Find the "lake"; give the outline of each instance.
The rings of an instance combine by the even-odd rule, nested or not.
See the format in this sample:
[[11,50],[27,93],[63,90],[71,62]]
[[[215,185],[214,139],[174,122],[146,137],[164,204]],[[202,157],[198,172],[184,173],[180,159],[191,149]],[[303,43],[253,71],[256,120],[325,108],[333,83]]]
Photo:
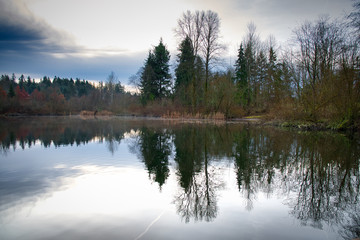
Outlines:
[[84,118],[75,117],[41,117],[0,119],[0,239],[223,239],[352,239],[360,236],[360,164],[360,143],[358,138],[330,132],[304,132],[240,123],[189,122],[135,118]]

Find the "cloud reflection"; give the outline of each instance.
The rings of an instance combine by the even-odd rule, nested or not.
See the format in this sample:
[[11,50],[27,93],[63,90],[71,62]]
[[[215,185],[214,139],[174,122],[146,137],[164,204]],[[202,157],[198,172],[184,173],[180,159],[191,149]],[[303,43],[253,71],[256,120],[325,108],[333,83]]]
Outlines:
[[[221,125],[200,123],[187,124],[176,121],[170,121],[121,118],[98,119],[64,118],[54,118],[14,119],[9,121],[1,119],[0,126],[7,131],[0,132],[0,144],[3,149],[11,149],[15,144],[26,150],[16,149],[4,157],[0,183],[1,209],[15,209],[17,205],[28,206],[26,202],[33,203],[32,212],[57,216],[67,213],[98,215],[110,217],[114,214],[124,221],[136,213],[135,219],[140,218],[143,224],[133,234],[133,238],[138,237],[165,208],[175,212],[185,223],[196,222],[214,222],[222,214],[220,200],[224,194],[232,195],[232,201],[246,202],[247,215],[258,211],[256,203],[268,199],[279,198],[278,206],[286,208],[289,216],[305,226],[310,226],[314,229],[340,228],[339,235],[353,236],[357,234],[359,186],[360,179],[359,164],[360,149],[358,139],[330,133],[297,133],[271,128],[255,128],[242,124],[231,124]],[[34,146],[34,142],[41,142],[43,146],[37,152],[48,151],[54,155],[69,154],[69,160],[41,157],[45,160],[39,163],[29,157]],[[21,156],[21,152],[28,153],[27,160],[5,161],[13,156]],[[126,151],[131,152],[125,165],[116,153],[124,155]],[[145,220],[141,218],[142,211],[151,211]],[[159,224],[168,215],[167,211],[155,224]],[[229,174],[229,179],[225,180],[226,170]],[[98,146],[103,148],[100,152]]]

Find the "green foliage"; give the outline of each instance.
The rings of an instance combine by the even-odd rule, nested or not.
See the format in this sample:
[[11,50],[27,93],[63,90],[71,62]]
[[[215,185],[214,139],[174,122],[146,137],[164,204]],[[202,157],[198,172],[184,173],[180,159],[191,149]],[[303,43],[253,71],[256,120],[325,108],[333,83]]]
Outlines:
[[192,105],[193,99],[192,99],[195,89],[193,89],[195,78],[195,57],[193,49],[190,38],[186,37],[182,42],[179,47],[180,52],[177,56],[178,65],[175,71],[175,96],[180,99],[182,103],[188,106]]
[[149,51],[149,53],[142,71],[140,78],[140,88],[142,96],[142,103],[145,104],[150,100],[161,99],[165,97],[169,96],[170,92],[171,78],[169,66],[170,54],[166,47],[163,43],[161,39],[159,44],[155,47],[154,47],[153,51]]
[[153,65],[155,65],[154,60],[154,55],[150,50],[148,56],[148,57],[143,68],[141,75],[141,80],[140,84],[141,96],[142,103],[145,105],[150,99],[150,101],[154,100],[157,93],[156,75],[153,68]]
[[158,91],[157,94],[160,99],[169,96],[171,81],[170,83],[171,78],[169,60],[170,62],[170,54],[165,45],[163,43],[161,38],[160,41],[159,45],[154,48],[154,64],[153,66],[154,72],[156,76],[156,80],[155,80],[158,87]]
[[248,74],[247,70],[248,70],[247,66],[247,62],[245,56],[243,46],[241,43],[238,53],[237,59],[235,65],[235,72],[234,81],[236,85],[237,89],[236,96],[238,102],[241,106],[246,107],[249,105],[249,100],[250,102],[249,95]]

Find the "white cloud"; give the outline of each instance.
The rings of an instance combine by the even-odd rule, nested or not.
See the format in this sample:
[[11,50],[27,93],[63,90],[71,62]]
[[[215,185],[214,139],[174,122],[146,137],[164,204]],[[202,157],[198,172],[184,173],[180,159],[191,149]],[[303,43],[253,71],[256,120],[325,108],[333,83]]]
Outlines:
[[182,10],[181,3],[176,1],[158,0],[149,1],[137,0],[129,1],[107,0],[102,1],[82,0],[72,1],[74,0],[50,1],[52,0],[32,1],[27,0],[29,7],[35,14],[43,17],[48,23],[57,28],[66,30],[74,36],[77,44],[89,48],[97,49],[110,48],[117,48],[126,49],[132,51],[141,51],[149,49],[152,44],[156,44],[161,36],[170,43],[173,35],[172,29],[176,24],[177,16],[181,15]]

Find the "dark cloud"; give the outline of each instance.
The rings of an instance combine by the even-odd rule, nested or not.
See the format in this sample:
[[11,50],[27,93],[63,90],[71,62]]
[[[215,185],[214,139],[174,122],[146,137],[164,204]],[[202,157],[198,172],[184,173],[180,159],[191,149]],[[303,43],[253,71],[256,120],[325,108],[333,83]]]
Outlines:
[[[76,45],[70,35],[52,27],[42,19],[33,14],[21,0],[0,0],[0,74],[7,74],[15,73],[20,74],[29,74],[31,77],[36,78],[44,76],[76,77],[89,80],[105,80],[108,75],[111,71],[115,72],[123,83],[127,83],[127,79],[137,71],[146,55],[146,53],[142,53],[130,55],[126,55],[123,50],[116,49],[105,52],[90,50]],[[92,57],[84,56],[89,53]]]
[[25,54],[30,54],[33,52],[52,52],[75,51],[74,47],[71,46],[73,42],[70,36],[64,32],[62,32],[53,28],[42,19],[36,16],[27,8],[25,4],[18,0],[0,0],[0,53],[11,52],[17,52]]

